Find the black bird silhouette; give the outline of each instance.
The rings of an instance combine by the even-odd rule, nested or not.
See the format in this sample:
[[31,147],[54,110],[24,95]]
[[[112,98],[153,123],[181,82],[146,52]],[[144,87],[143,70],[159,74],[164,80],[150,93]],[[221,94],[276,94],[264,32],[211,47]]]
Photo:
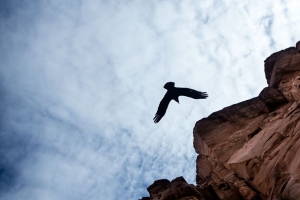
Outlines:
[[163,98],[160,103],[157,111],[153,120],[154,120],[154,123],[158,123],[162,118],[165,114],[168,106],[171,100],[174,100],[179,103],[179,96],[184,96],[196,99],[206,99],[208,96],[206,92],[202,92],[198,91],[188,88],[179,88],[175,87],[175,83],[173,82],[169,82],[164,85],[164,88],[168,90]]

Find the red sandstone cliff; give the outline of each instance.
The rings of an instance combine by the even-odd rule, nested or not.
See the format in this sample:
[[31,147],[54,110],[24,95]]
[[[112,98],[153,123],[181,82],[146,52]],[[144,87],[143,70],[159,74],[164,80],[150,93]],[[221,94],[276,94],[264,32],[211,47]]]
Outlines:
[[194,128],[194,147],[198,155],[196,165],[196,186],[188,184],[181,176],[170,182],[166,179],[155,181],[148,189],[150,197],[142,199],[159,200],[171,200],[175,199],[182,200],[194,199],[213,200],[221,199],[236,200],[244,199],[249,200],[257,199],[270,200],[300,200],[300,52],[300,41],[295,46],[273,54],[265,60],[265,73],[268,86],[262,90],[258,97],[224,108],[197,122]]

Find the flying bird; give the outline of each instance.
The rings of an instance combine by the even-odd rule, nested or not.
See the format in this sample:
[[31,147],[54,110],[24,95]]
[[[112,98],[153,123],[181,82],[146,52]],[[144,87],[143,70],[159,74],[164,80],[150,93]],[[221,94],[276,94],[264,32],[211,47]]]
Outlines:
[[171,100],[174,100],[179,103],[179,96],[184,96],[189,97],[195,99],[206,99],[208,96],[206,92],[202,92],[198,91],[188,88],[179,88],[175,87],[175,83],[173,82],[169,82],[165,84],[164,87],[167,91],[160,103],[157,111],[153,120],[154,120],[154,123],[158,123],[162,118],[165,114],[168,106]]

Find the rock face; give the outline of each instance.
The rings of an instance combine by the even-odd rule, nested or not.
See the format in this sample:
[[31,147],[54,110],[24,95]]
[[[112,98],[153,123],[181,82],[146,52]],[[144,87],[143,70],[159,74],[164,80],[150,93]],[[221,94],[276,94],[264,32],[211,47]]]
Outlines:
[[155,181],[148,189],[151,200],[184,199],[198,199],[215,200],[219,199],[234,200],[244,199],[249,200],[261,199],[266,200],[300,200],[300,52],[300,41],[294,46],[273,54],[265,60],[265,75],[269,86],[262,90],[258,97],[224,108],[197,122],[194,128],[194,147],[198,155],[196,165],[196,186],[187,184],[182,177],[177,178],[172,181],[164,180]]
[[[200,199],[201,200],[203,199],[200,193],[194,185],[190,184],[187,183],[183,177],[178,177],[170,182],[169,180],[165,179],[158,180],[156,181],[150,186],[147,189],[150,194],[150,198],[148,199],[155,200],[172,200],[176,199],[181,200],[196,200]],[[142,200],[147,199],[145,196]]]

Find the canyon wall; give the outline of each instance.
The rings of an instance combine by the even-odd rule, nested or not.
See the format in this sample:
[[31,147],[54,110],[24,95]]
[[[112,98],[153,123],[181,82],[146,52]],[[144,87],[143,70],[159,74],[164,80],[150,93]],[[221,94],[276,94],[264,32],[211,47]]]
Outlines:
[[268,200],[300,200],[300,122],[300,77],[300,41],[294,46],[273,54],[265,60],[265,74],[268,86],[262,90],[258,97],[230,106],[213,113],[209,116],[198,121],[194,128],[194,147],[198,155],[196,163],[196,186],[187,183],[182,176],[170,181],[164,179],[156,181],[147,188],[151,196],[143,199],[156,200],[187,199],[220,200],[253,200],[257,199]]

